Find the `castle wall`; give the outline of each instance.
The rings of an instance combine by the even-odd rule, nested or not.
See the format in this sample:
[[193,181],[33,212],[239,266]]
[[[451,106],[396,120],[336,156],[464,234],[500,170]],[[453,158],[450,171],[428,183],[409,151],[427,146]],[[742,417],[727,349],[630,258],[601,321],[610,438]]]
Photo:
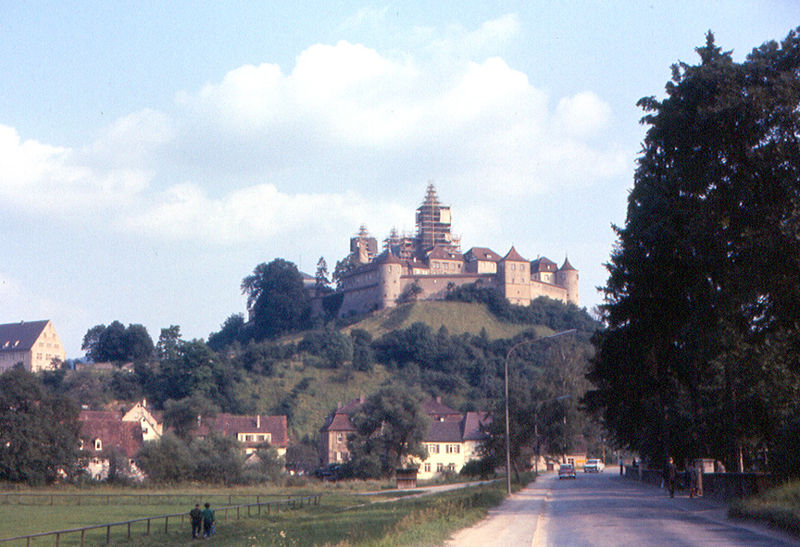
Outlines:
[[562,302],[563,303],[568,303],[567,293],[567,289],[559,286],[541,282],[536,280],[531,280],[530,287],[530,300],[534,300],[542,295]]
[[440,300],[446,298],[448,291],[448,287],[452,282],[452,288],[456,288],[467,284],[474,283],[481,279],[494,285],[493,278],[476,274],[459,274],[449,276],[445,275],[415,276],[407,275],[399,278],[403,289],[412,284],[416,281],[422,290],[416,299],[421,300]]

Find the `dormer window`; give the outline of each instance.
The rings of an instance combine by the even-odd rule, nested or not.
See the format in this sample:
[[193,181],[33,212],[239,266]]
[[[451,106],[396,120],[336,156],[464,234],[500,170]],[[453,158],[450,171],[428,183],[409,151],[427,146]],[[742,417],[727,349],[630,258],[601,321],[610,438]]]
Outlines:
[[95,451],[102,451],[102,442],[100,438],[96,438],[94,441],[94,447]]

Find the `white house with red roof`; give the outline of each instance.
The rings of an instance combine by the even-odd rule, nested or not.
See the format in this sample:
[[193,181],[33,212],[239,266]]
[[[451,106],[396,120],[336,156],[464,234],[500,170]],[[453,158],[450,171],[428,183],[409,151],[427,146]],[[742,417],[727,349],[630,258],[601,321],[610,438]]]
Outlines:
[[[441,397],[424,401],[422,408],[431,421],[423,442],[428,451],[428,458],[424,460],[414,460],[408,463],[419,467],[418,479],[431,479],[445,472],[459,472],[467,461],[478,458],[478,448],[484,437],[481,427],[489,423],[488,414],[481,412],[472,412],[462,413],[449,407],[441,402]],[[362,396],[344,405],[340,405],[333,413],[329,415],[320,431],[320,461],[322,466],[338,463],[344,463],[349,460],[348,435],[356,431],[349,418],[364,404],[365,398]]]
[[198,417],[198,427],[196,431],[196,436],[203,437],[213,432],[219,435],[236,438],[243,446],[246,455],[250,455],[256,452],[259,447],[266,443],[277,450],[279,456],[285,456],[288,445],[288,438],[287,419],[285,415],[236,415],[225,413],[220,413],[213,417]]

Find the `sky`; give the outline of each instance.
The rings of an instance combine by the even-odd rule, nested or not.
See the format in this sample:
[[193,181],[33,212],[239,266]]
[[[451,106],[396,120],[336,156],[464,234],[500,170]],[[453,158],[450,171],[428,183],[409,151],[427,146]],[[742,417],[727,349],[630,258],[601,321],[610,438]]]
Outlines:
[[636,101],[643,96],[663,97],[673,62],[695,63],[707,30],[739,61],[764,41],[780,40],[800,24],[800,1],[551,2],[547,1],[335,2],[98,1],[50,2],[1,2],[0,8],[0,323],[51,318],[71,358],[82,357],[81,341],[89,327],[113,322],[144,324],[155,341],[162,328],[179,324],[184,338],[207,338],[229,315],[246,311],[239,283],[260,263],[283,257],[313,276],[319,257],[325,257],[329,270],[349,251],[349,239],[363,223],[380,242],[392,228],[412,233],[415,212],[430,181],[453,212],[453,232],[461,236],[462,250],[481,245],[504,255],[512,245],[529,261],[543,255],[561,264],[566,257],[580,272],[580,305],[590,311],[601,302],[607,262],[615,240],[612,225],[624,225],[628,194],[645,130]]

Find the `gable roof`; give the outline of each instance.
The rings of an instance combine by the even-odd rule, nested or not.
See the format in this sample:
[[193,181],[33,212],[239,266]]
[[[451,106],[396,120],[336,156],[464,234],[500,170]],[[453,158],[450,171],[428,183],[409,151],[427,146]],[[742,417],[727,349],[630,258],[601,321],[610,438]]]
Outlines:
[[455,421],[432,421],[424,437],[424,442],[462,442],[461,422]]
[[499,254],[488,248],[480,247],[473,247],[464,255],[467,260],[485,261],[498,262],[501,258]]
[[201,425],[198,429],[198,433],[202,435],[212,431],[225,436],[235,436],[246,433],[269,433],[271,437],[270,445],[283,448],[288,447],[287,420],[285,415],[276,415],[272,416],[266,415],[236,415],[225,413],[220,413],[213,417],[203,418]]
[[485,412],[476,412],[470,411],[465,414],[463,425],[463,436],[464,440],[483,440],[487,435],[481,430],[481,426],[487,426],[491,421],[491,417]]
[[[128,458],[134,458],[141,447],[143,442],[142,430],[137,422],[123,422],[118,420],[98,419],[87,417],[79,421],[81,426],[80,437],[84,442],[83,450],[91,454],[96,454],[114,449],[121,452]],[[99,438],[103,446],[100,451],[95,450],[94,440]]]
[[12,351],[31,350],[39,337],[49,322],[49,320],[42,320],[27,322],[23,321],[16,323],[0,324],[0,351]]
[[508,253],[502,260],[504,261],[527,262],[527,260],[520,255],[516,250],[514,246],[512,246]]
[[442,403],[440,399],[436,398],[437,399],[429,399],[423,402],[422,407],[426,415],[440,415],[444,416],[451,415],[456,415],[461,416],[460,412]]
[[448,250],[441,246],[436,246],[428,252],[427,257],[429,259],[450,260],[459,261],[463,261],[463,256],[459,253]]
[[535,260],[531,261],[531,271],[535,272],[550,271],[555,271],[557,266],[556,263],[546,257],[540,257]]

